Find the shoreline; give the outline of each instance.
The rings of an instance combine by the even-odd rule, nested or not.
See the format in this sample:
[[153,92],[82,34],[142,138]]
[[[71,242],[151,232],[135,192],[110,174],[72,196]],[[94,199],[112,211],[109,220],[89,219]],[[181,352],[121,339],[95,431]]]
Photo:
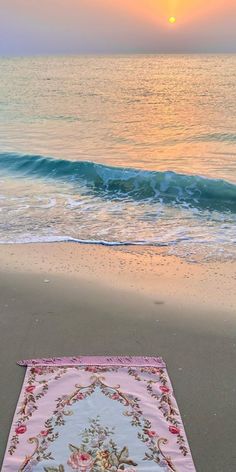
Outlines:
[[236,263],[190,264],[176,257],[163,255],[161,249],[112,247],[82,245],[70,243],[27,244],[0,245],[0,306],[1,376],[4,380],[0,394],[0,403],[5,406],[1,416],[3,434],[0,449],[0,459],[2,457],[25,370],[15,364],[23,358],[77,355],[130,355],[161,356],[165,360],[185,427],[197,470],[207,472],[233,472],[236,464],[233,439],[236,432],[235,422],[232,413],[235,403],[236,384],[234,364],[236,349],[236,331],[235,296]]

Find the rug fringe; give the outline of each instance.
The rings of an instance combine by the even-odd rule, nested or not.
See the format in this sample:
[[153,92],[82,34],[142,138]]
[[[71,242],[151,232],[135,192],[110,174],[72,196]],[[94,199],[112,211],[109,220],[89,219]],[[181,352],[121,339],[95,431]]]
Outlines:
[[71,357],[61,357],[43,358],[23,360],[18,361],[17,364],[21,366],[30,366],[39,365],[41,366],[66,365],[70,366],[75,365],[109,365],[118,366],[122,365],[127,366],[138,366],[136,367],[149,366],[160,367],[164,368],[167,366],[161,357],[152,357],[122,356],[75,356]]

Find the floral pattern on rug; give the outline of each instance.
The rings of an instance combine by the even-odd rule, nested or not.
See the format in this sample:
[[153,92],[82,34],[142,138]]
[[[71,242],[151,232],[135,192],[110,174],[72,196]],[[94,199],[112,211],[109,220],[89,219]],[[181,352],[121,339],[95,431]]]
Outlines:
[[[96,418],[90,419],[90,423],[89,427],[84,429],[82,433],[82,440],[80,445],[68,444],[68,454],[70,454],[68,458],[67,463],[72,470],[81,471],[103,472],[108,471],[117,472],[121,471],[125,472],[135,472],[137,464],[129,456],[129,449],[125,446],[120,450],[113,438],[115,434],[115,428],[103,427],[100,422],[100,418],[98,415]],[[53,469],[56,472],[61,472],[65,470],[64,465],[60,464],[59,466]],[[52,472],[51,467],[44,467],[45,472]]]
[[[68,472],[73,470],[83,472],[141,472],[145,471],[174,472],[195,471],[181,419],[166,369],[162,367],[150,366],[79,365],[67,366],[44,366],[37,365],[28,367],[18,406],[15,414],[2,471],[9,470],[19,472]],[[106,404],[106,409],[113,412],[111,418],[95,408],[100,394]],[[122,431],[117,418],[124,416],[127,422]],[[94,416],[89,416],[91,405],[96,413]]]
[[[181,434],[181,422],[180,417],[176,403],[174,401],[172,389],[168,384],[168,378],[166,373],[164,369],[161,368],[151,367],[140,368],[138,372],[136,369],[128,369],[129,375],[133,376],[137,381],[141,381],[146,383],[147,391],[151,397],[157,400],[157,405],[159,409],[162,413],[164,417],[169,424],[169,431],[176,436],[180,451],[185,456],[189,453],[188,448],[183,434]],[[139,374],[150,374],[151,378],[146,378]],[[152,379],[154,375],[157,379]]]

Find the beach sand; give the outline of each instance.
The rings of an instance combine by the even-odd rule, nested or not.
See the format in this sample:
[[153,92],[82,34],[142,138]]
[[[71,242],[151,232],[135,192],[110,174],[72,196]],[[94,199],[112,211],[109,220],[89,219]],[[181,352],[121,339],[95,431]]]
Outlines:
[[16,361],[23,358],[72,355],[159,355],[165,359],[185,426],[197,470],[201,472],[236,472],[236,451],[235,444],[236,424],[235,417],[236,381],[235,371],[236,331],[235,292],[236,266],[233,262],[222,263],[190,264],[172,256],[164,256],[161,251],[148,248],[135,248],[107,247],[64,243],[52,244],[4,245],[0,247],[0,302],[1,386],[0,393],[1,415],[1,433],[0,456],[2,457],[24,374],[24,368],[17,366]]

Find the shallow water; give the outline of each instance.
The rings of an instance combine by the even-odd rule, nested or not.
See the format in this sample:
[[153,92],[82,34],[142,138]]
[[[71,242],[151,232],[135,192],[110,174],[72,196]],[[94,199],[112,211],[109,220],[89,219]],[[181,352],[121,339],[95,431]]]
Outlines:
[[163,245],[167,251],[193,260],[235,258],[236,235],[236,56],[192,56],[65,57],[0,59],[0,242],[11,242],[73,239],[80,241],[104,242],[111,244],[123,243]]

